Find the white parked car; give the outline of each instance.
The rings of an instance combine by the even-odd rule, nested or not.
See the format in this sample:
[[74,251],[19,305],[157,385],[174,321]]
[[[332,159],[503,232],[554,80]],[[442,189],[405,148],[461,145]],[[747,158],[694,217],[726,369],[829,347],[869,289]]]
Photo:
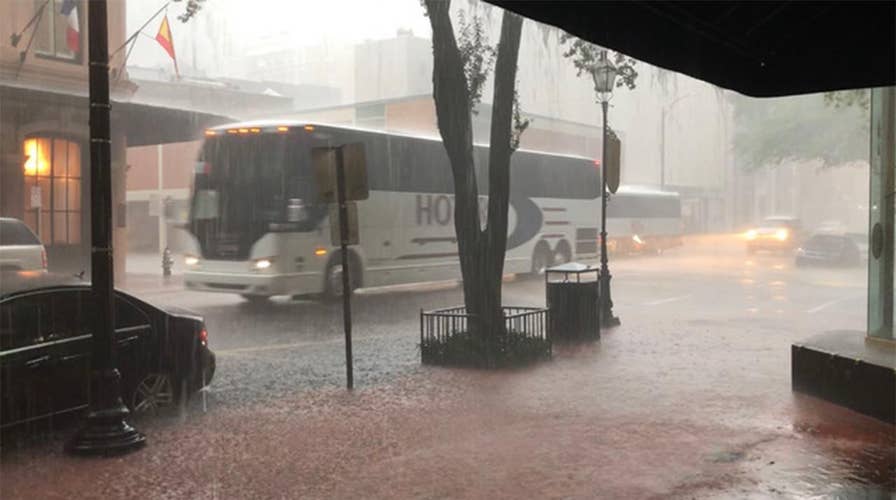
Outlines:
[[47,271],[47,259],[45,247],[34,233],[22,221],[12,218],[0,218],[0,271],[27,271],[32,270]]

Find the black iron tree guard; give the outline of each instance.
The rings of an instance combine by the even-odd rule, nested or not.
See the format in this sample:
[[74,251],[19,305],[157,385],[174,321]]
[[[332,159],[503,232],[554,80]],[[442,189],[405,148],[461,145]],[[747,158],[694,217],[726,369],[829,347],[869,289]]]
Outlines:
[[607,122],[608,103],[612,95],[615,79],[618,73],[616,68],[608,59],[606,50],[601,50],[598,59],[590,70],[594,83],[595,90],[602,109],[603,124],[602,132],[601,187],[601,248],[599,284],[600,320],[602,327],[610,327],[620,325],[620,319],[613,315],[610,287],[611,277],[608,266],[606,221],[607,199],[607,137],[608,133]]
[[89,407],[85,423],[68,444],[68,451],[75,454],[106,455],[124,453],[140,448],[145,444],[145,437],[125,421],[129,413],[122,400],[120,382],[121,377],[117,367],[114,339],[114,289],[112,233],[110,109],[109,86],[107,5],[105,0],[94,0],[86,3],[88,10],[89,50],[90,150],[91,238],[92,242],[91,261],[92,291],[97,305],[93,328]]

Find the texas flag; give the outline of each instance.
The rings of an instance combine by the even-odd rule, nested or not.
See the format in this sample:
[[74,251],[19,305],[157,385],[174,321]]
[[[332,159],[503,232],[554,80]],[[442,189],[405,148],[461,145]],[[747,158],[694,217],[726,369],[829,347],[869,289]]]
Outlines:
[[70,51],[77,53],[80,51],[80,39],[77,6],[75,0],[64,0],[61,7],[61,15],[67,19],[66,36],[67,45]]

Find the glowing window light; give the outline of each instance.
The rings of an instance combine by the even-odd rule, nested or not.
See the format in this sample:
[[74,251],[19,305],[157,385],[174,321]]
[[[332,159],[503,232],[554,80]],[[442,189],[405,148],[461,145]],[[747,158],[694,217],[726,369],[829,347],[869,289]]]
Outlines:
[[23,142],[25,158],[24,170],[26,176],[48,175],[50,165],[48,152],[45,147],[42,147],[38,139],[37,138],[27,139]]

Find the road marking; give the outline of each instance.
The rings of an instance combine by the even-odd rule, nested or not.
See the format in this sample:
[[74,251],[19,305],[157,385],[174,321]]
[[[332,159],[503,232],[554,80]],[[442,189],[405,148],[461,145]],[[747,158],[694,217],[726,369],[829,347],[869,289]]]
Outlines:
[[[214,350],[214,354],[225,356],[284,350],[293,349],[302,347],[315,346],[343,343],[345,338],[339,337],[317,341],[304,341],[289,343],[245,347],[220,350]],[[370,339],[381,339],[395,336],[398,334],[386,334],[384,335],[366,335],[354,338],[354,342],[361,342]]]
[[652,306],[683,300],[691,297],[692,294],[685,295],[667,298],[644,303],[643,305],[648,306]]
[[844,301],[853,300],[859,298],[859,296],[851,296],[847,297],[844,297],[826,302],[807,310],[807,313],[812,314],[816,313],[828,307]]

